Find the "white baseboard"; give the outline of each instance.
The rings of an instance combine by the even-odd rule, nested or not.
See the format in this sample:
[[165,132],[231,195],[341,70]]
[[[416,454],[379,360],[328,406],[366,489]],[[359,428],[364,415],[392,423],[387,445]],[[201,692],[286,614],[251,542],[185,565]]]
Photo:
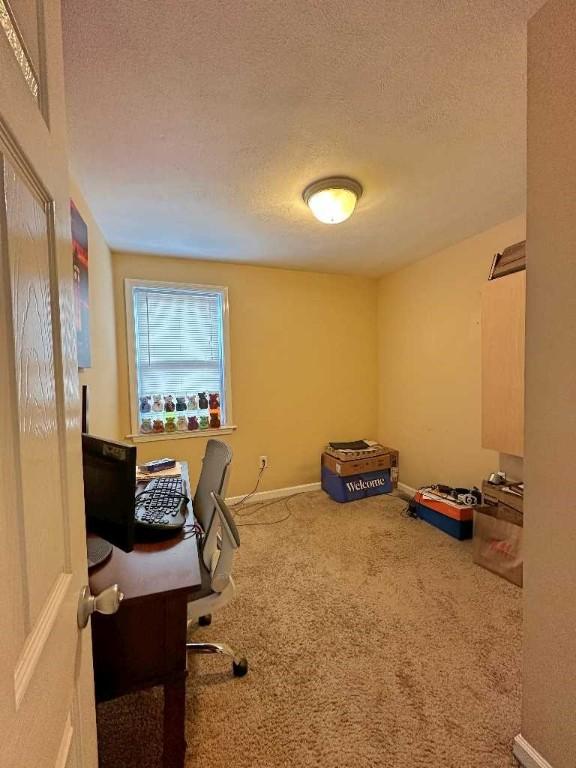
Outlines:
[[[275,499],[302,493],[305,493],[320,490],[321,487],[320,482],[306,484],[258,492],[251,496],[248,503]],[[226,498],[227,503],[232,504],[240,502],[247,494],[239,496]]]
[[417,493],[417,489],[405,484],[406,483],[398,482],[397,486],[397,490],[405,494],[411,498]]
[[514,755],[524,768],[552,768],[549,762],[537,752],[520,733],[514,738],[513,753]]

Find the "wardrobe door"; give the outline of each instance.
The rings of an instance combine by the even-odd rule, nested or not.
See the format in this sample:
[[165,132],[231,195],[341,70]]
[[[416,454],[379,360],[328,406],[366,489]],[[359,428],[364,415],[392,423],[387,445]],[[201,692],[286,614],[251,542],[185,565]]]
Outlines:
[[524,383],[526,271],[521,271],[486,282],[482,292],[482,447],[517,456],[524,456]]

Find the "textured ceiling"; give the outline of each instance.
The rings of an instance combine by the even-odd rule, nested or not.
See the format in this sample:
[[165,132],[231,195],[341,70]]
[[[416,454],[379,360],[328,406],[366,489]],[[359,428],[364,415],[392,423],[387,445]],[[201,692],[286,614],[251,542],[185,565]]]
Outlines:
[[[543,0],[162,0],[62,0],[72,166],[108,242],[114,249],[376,275],[425,255],[524,211],[525,201],[526,21]],[[332,174],[354,176],[366,190],[352,219],[331,227],[315,221],[301,199],[302,188],[315,179]]]

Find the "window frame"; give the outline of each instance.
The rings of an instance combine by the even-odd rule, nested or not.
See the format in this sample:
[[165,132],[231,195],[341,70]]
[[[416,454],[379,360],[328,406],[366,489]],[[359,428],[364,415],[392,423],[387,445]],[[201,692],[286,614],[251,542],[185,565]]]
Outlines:
[[[230,337],[229,328],[229,300],[227,287],[215,285],[125,278],[124,287],[129,384],[130,425],[131,434],[125,436],[135,442],[139,442],[206,437],[231,433],[236,430],[232,417]],[[177,290],[194,290],[220,293],[222,297],[222,330],[224,373],[224,390],[226,423],[219,428],[198,430],[188,432],[156,433],[143,434],[139,432],[139,410],[138,379],[136,361],[136,346],[134,304],[133,292],[134,288],[165,288]]]

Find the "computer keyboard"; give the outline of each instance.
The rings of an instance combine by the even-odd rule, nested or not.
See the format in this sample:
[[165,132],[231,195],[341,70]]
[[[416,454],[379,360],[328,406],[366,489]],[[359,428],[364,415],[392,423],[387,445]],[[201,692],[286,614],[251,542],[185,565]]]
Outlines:
[[184,526],[187,498],[183,492],[181,477],[159,477],[150,481],[142,492],[136,496],[135,513],[135,519],[137,524],[150,530],[167,531],[176,531]]

